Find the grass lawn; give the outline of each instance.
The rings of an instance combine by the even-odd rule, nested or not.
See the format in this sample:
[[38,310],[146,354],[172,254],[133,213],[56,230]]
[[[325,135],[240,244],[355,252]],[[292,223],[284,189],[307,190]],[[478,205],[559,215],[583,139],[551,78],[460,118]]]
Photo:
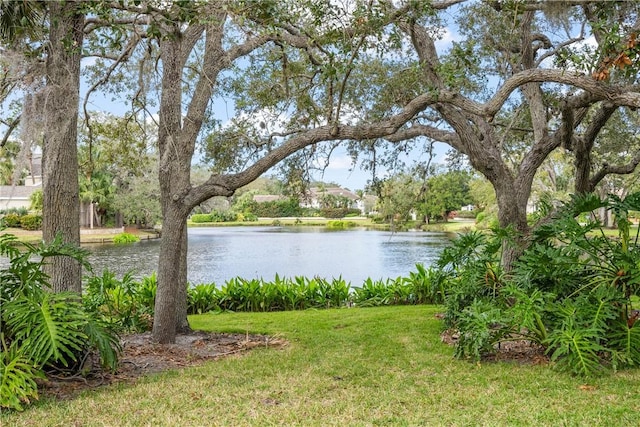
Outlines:
[[133,385],[118,385],[89,392],[73,400],[60,402],[42,401],[22,413],[6,413],[0,416],[0,426],[113,426],[308,425],[315,426],[338,425],[444,425],[451,426],[502,425],[553,426],[640,425],[640,371],[623,371],[611,376],[587,381],[554,371],[548,366],[527,366],[513,363],[475,364],[452,359],[452,349],[441,343],[439,336],[440,322],[433,317],[438,309],[432,306],[410,306],[248,314],[203,315],[191,317],[192,327],[214,331],[267,333],[286,338],[291,343],[283,349],[258,349],[246,354],[208,363],[198,367],[148,377]]

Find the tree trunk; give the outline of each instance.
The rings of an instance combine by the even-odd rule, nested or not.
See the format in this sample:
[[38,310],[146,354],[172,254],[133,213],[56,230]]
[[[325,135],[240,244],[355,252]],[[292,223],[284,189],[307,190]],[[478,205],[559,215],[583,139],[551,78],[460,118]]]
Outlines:
[[189,327],[186,318],[186,274],[187,229],[186,224],[187,216],[178,209],[174,203],[163,203],[163,226],[160,247],[158,274],[158,287],[156,297],[153,330],[153,339],[162,344],[175,342],[176,331]]
[[187,264],[188,240],[187,221],[185,217],[183,224],[182,240],[179,251],[180,252],[179,267],[179,283],[184,284],[177,287],[176,316],[176,333],[184,333],[189,331],[190,327],[187,319],[188,303],[187,289],[189,285],[187,281]]
[[[79,4],[75,2],[50,2],[50,33],[46,65],[47,79],[45,103],[45,123],[43,157],[43,241],[50,242],[59,234],[63,242],[78,246],[80,242],[79,225],[80,218],[78,174],[77,139],[77,123],[79,99],[80,53],[83,40],[84,17],[78,10]],[[68,257],[54,257],[45,269],[50,278],[52,288],[55,292],[68,290],[81,292],[81,267],[78,262]]]
[[174,343],[176,332],[189,328],[186,317],[187,301],[186,297],[187,275],[187,218],[191,208],[183,206],[183,199],[190,189],[190,168],[197,132],[187,136],[182,126],[182,91],[181,82],[182,70],[186,57],[182,51],[181,39],[173,33],[174,38],[163,40],[161,47],[163,63],[162,96],[160,102],[158,143],[160,159],[159,177],[163,223],[158,272],[158,287],[156,298],[153,331],[153,339],[160,343]]

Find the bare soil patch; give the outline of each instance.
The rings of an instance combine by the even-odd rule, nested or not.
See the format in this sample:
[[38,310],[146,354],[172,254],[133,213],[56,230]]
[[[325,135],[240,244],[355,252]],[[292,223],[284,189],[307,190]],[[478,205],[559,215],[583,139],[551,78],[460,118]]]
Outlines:
[[84,375],[78,374],[66,376],[55,373],[49,373],[46,380],[38,381],[43,395],[61,399],[72,398],[82,391],[120,382],[134,382],[139,378],[149,374],[199,365],[204,362],[243,353],[259,347],[282,348],[288,344],[285,340],[265,335],[193,332],[186,334],[181,334],[176,337],[176,343],[163,345],[152,342],[151,333],[146,333],[123,336],[121,340],[123,348],[118,369],[115,373],[105,372],[91,365],[92,359],[85,363]]

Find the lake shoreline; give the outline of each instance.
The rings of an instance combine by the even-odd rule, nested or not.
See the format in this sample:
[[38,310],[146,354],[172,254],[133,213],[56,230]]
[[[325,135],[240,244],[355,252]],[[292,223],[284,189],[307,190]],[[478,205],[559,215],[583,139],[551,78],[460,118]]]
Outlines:
[[[263,227],[267,226],[280,227],[325,227],[335,219],[316,217],[285,217],[281,218],[261,218],[257,221],[245,222],[228,222],[194,223],[188,221],[187,226],[191,228],[226,227]],[[133,227],[123,228],[105,228],[81,229],[80,244],[106,244],[113,243],[114,236],[124,231],[137,236],[142,240],[160,239],[161,235],[160,229],[140,229]],[[444,223],[424,224],[418,229],[411,229],[411,231],[434,232],[448,232],[452,233],[461,232],[475,228],[475,222],[471,220],[457,219]],[[38,243],[42,241],[42,230],[26,230],[19,228],[6,228],[0,231],[0,235],[11,234],[17,237],[20,242],[31,243]],[[356,225],[352,228],[362,228],[381,231],[391,231],[390,224],[375,224],[370,218],[362,217],[336,219],[340,221],[352,222]]]
[[[96,244],[113,243],[113,238],[124,231],[128,233],[136,235],[141,240],[148,240],[160,238],[160,233],[150,230],[126,228],[105,228],[81,229],[80,234],[80,244]],[[19,242],[36,244],[42,241],[42,230],[26,230],[19,228],[6,228],[0,231],[0,235],[9,234],[16,236]]]

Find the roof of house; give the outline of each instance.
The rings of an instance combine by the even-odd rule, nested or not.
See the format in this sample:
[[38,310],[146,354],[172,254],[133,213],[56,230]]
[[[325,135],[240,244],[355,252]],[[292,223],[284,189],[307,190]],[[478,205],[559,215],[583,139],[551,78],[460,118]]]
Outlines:
[[344,189],[340,187],[331,187],[325,188],[321,190],[317,187],[314,187],[309,190],[309,197],[312,199],[320,197],[324,195],[329,195],[340,196],[345,197],[351,200],[358,200],[359,198],[357,195],[349,190]]

